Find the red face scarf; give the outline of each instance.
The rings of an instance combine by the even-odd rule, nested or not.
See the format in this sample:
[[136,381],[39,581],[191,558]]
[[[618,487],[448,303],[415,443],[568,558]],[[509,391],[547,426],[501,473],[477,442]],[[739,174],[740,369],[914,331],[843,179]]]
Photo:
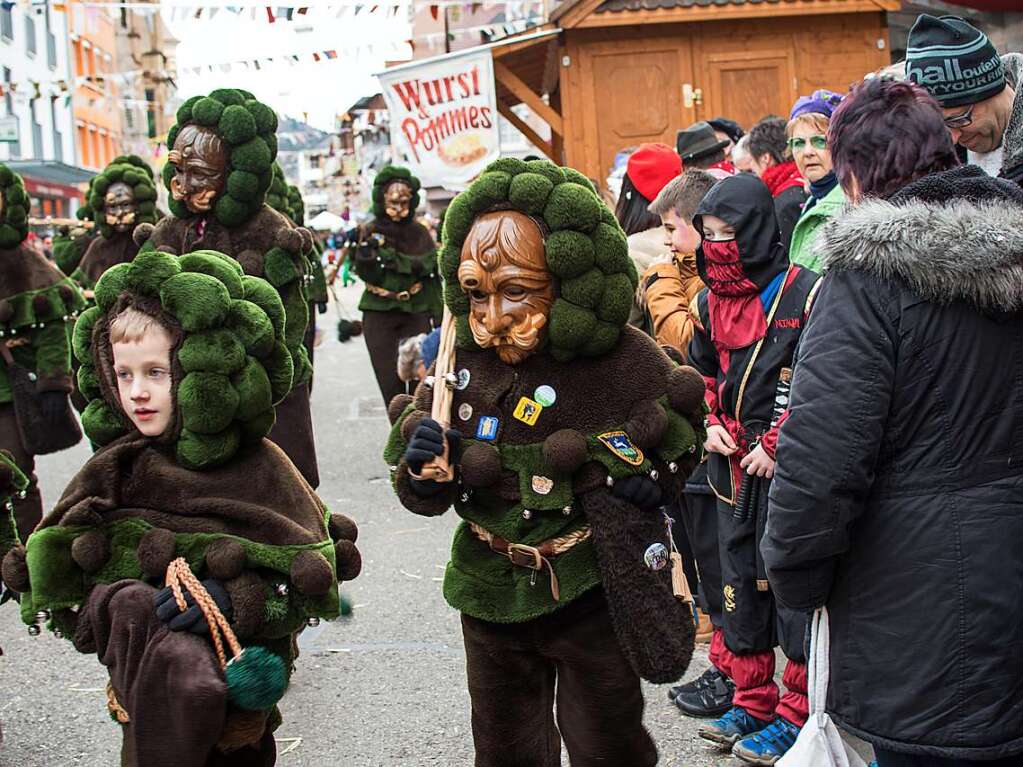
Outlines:
[[717,346],[732,349],[746,348],[766,335],[767,328],[766,318],[760,298],[760,291],[744,272],[741,262],[737,240],[715,241],[704,240],[702,247],[706,268],[711,337]]
[[803,188],[804,180],[794,160],[772,166],[763,172],[762,179],[769,189],[772,197],[776,197],[788,189],[795,187]]

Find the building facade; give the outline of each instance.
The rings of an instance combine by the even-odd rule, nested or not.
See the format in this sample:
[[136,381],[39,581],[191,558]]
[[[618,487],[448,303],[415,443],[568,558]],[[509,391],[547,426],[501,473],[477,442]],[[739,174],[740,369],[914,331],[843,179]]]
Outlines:
[[96,171],[102,170],[109,162],[122,153],[122,111],[119,100],[119,88],[117,81],[121,79],[116,67],[116,10],[85,5],[76,0],[67,3],[72,66],[75,76],[75,87],[72,101],[79,163],[84,167]]

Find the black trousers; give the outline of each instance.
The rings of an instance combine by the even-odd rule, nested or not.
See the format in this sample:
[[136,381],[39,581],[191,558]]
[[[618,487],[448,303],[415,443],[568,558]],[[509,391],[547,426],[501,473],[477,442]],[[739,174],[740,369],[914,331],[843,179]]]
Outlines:
[[383,312],[377,311],[363,311],[363,331],[377,383],[386,406],[396,395],[405,393],[406,386],[397,376],[397,349],[402,340],[421,333],[428,332],[432,329],[432,319],[429,313],[409,313],[398,311]]
[[9,451],[18,467],[30,481],[25,497],[13,499],[14,511],[19,537],[24,542],[42,518],[42,501],[35,473],[34,456],[25,449],[19,432],[13,404],[4,402],[0,407],[0,448]]
[[657,763],[657,749],[642,722],[644,703],[639,679],[620,649],[603,596],[599,589],[550,615],[519,624],[496,624],[461,615],[472,709],[472,727],[476,754],[475,767],[560,767],[561,737],[565,743],[572,767],[651,767]]
[[912,755],[893,752],[875,748],[875,756],[879,767],[1019,767],[1023,762],[1023,754],[992,761],[981,761],[943,758],[926,755]]
[[707,493],[685,492],[681,506],[681,517],[698,571],[699,590],[697,595],[698,605],[702,611],[708,615],[715,626],[722,626],[722,582],[721,565],[718,541],[718,522],[717,499],[713,494]]

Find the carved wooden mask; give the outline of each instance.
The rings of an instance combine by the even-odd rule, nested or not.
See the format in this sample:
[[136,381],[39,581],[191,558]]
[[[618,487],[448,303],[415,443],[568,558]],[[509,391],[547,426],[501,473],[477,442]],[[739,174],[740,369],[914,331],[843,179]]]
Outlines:
[[411,187],[406,183],[396,180],[386,187],[384,193],[384,200],[385,212],[390,219],[396,222],[404,221],[409,216],[411,200],[413,195]]
[[185,203],[188,210],[194,213],[205,213],[212,209],[216,199],[225,186],[228,155],[224,143],[212,129],[193,125],[188,125],[181,129],[168,156],[168,161],[176,168],[171,183],[171,193],[174,199]]
[[104,214],[106,223],[112,227],[116,232],[124,232],[129,230],[134,226],[138,211],[138,204],[135,199],[132,188],[123,182],[116,182],[109,187],[104,196]]

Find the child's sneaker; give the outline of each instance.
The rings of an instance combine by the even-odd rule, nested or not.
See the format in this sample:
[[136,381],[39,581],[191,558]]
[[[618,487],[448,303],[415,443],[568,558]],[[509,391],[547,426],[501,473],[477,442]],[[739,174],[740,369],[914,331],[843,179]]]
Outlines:
[[737,741],[768,726],[769,722],[760,720],[752,716],[743,708],[735,706],[718,719],[700,728],[698,732],[699,736],[718,745],[724,749],[731,749]]
[[770,766],[775,764],[794,744],[801,729],[779,715],[766,727],[739,740],[733,747],[732,754],[744,762],[755,765]]

